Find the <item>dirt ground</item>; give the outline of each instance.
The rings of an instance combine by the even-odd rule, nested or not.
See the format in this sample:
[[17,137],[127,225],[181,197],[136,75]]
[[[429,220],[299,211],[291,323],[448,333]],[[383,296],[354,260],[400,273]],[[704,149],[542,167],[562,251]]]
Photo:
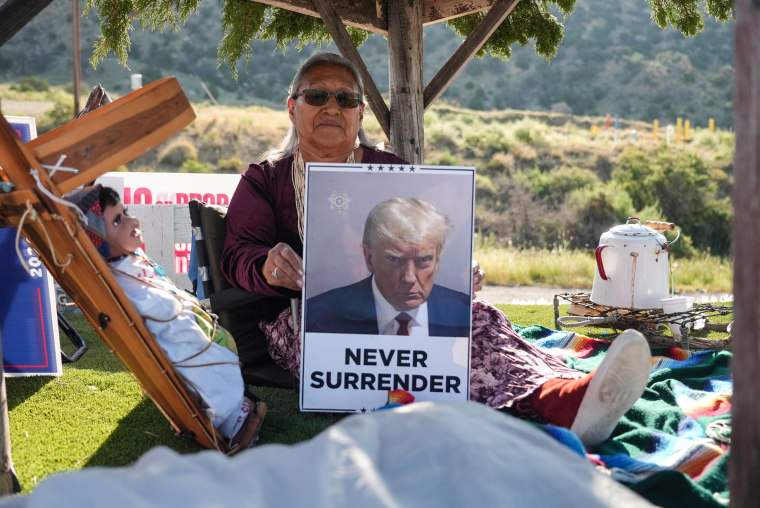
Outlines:
[[24,116],[40,114],[46,110],[52,108],[55,104],[52,102],[30,101],[23,101],[3,99],[2,104],[3,111],[8,115],[19,115]]
[[[592,289],[527,286],[500,286],[486,285],[483,290],[478,296],[493,303],[517,305],[523,304],[528,305],[553,305],[553,295],[567,293],[573,294],[583,292],[590,293]],[[727,293],[683,292],[682,296],[695,296],[695,303],[712,303],[733,301],[733,294]]]

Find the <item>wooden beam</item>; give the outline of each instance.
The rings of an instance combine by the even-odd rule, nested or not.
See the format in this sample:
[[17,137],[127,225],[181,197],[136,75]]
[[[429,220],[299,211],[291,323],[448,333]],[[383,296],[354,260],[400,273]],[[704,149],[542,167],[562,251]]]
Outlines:
[[[387,34],[387,21],[379,13],[375,0],[331,0],[332,7],[344,24],[381,34]],[[255,0],[260,3],[315,17],[321,17],[315,3],[310,0]]]
[[391,108],[391,134],[390,138],[391,147],[397,155],[414,164],[422,164],[424,156],[423,51],[422,24],[422,4],[406,0],[388,0],[387,7],[389,26],[389,81]]
[[0,47],[9,40],[48,5],[53,0],[6,0],[0,7]]
[[471,32],[457,50],[439,71],[426,87],[424,93],[424,104],[425,110],[439,97],[454,80],[493,33],[512,11],[520,0],[497,0],[475,29]]
[[425,0],[423,7],[423,24],[426,25],[440,22],[489,9],[498,0]]
[[365,94],[372,110],[379,124],[388,139],[390,139],[390,112],[363,60],[350,38],[345,26],[336,12],[333,3],[327,0],[313,0],[314,5],[343,56],[356,65],[360,72],[364,84]]
[[27,146],[34,151],[35,156],[42,164],[55,165],[62,155],[67,155],[61,165],[77,169],[77,173],[59,171],[50,177],[62,194],[68,192],[79,186],[93,181],[100,175],[132,160],[170,137],[193,121],[195,114],[176,78],[163,78],[64,125],[50,131],[28,142]]
[[[342,22],[347,25],[386,35],[388,31],[388,25],[384,7],[380,8],[375,0],[333,0],[331,3]],[[423,5],[422,24],[427,25],[482,11],[491,7],[497,0],[424,0]],[[315,17],[320,17],[316,2],[309,0],[255,0],[259,3],[273,6]]]
[[760,485],[757,480],[757,472],[760,468],[760,407],[757,403],[757,393],[760,388],[760,379],[757,375],[757,367],[760,363],[760,349],[756,337],[760,324],[760,225],[757,219],[760,208],[760,0],[736,0],[735,65],[735,128],[736,135],[733,242],[734,264],[734,293],[735,319],[732,334],[735,338],[732,365],[734,384],[732,415],[732,438],[729,465],[730,506],[735,507],[754,506],[760,494]]

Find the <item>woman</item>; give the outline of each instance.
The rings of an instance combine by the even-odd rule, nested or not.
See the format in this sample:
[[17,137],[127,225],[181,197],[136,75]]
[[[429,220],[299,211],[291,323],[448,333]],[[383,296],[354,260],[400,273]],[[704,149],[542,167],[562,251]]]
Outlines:
[[[300,360],[300,340],[292,327],[288,299],[300,296],[304,274],[302,262],[304,170],[306,162],[407,163],[394,155],[372,149],[361,127],[365,108],[361,75],[352,63],[336,55],[319,53],[306,60],[296,74],[289,88],[287,107],[292,126],[278,149],[268,152],[263,162],[249,166],[231,200],[227,215],[227,237],[221,260],[222,271],[231,284],[254,293],[271,296],[263,318],[270,323],[263,324],[270,353],[279,365],[298,377]],[[486,302],[475,299],[473,305],[471,399],[496,408],[507,409],[535,420],[572,428],[587,446],[595,446],[607,438],[622,415],[642,393],[648,376],[650,356],[648,344],[638,332],[624,334],[616,340],[599,369],[588,376],[569,368],[560,361],[525,342],[518,336],[504,314]],[[474,264],[474,291],[481,289],[483,272]],[[240,346],[241,338],[232,331]]]

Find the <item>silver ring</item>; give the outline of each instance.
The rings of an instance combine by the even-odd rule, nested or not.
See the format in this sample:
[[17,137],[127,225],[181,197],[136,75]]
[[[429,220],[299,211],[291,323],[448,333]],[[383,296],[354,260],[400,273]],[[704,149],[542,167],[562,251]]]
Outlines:
[[277,271],[279,267],[275,267],[275,269],[271,272],[272,276],[276,279],[278,279]]

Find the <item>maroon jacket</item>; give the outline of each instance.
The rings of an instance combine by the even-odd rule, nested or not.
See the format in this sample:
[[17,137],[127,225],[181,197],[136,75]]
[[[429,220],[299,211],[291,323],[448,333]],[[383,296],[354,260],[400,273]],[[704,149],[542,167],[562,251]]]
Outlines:
[[[278,243],[287,243],[302,257],[303,245],[298,233],[298,222],[291,168],[293,156],[276,162],[274,167],[265,161],[258,164],[251,164],[243,175],[229,205],[226,222],[226,240],[221,259],[221,269],[230,284],[257,294],[290,298],[300,296],[300,292],[269,286],[261,273],[268,251]],[[362,163],[377,163],[408,164],[404,160],[392,154],[364,147]]]

